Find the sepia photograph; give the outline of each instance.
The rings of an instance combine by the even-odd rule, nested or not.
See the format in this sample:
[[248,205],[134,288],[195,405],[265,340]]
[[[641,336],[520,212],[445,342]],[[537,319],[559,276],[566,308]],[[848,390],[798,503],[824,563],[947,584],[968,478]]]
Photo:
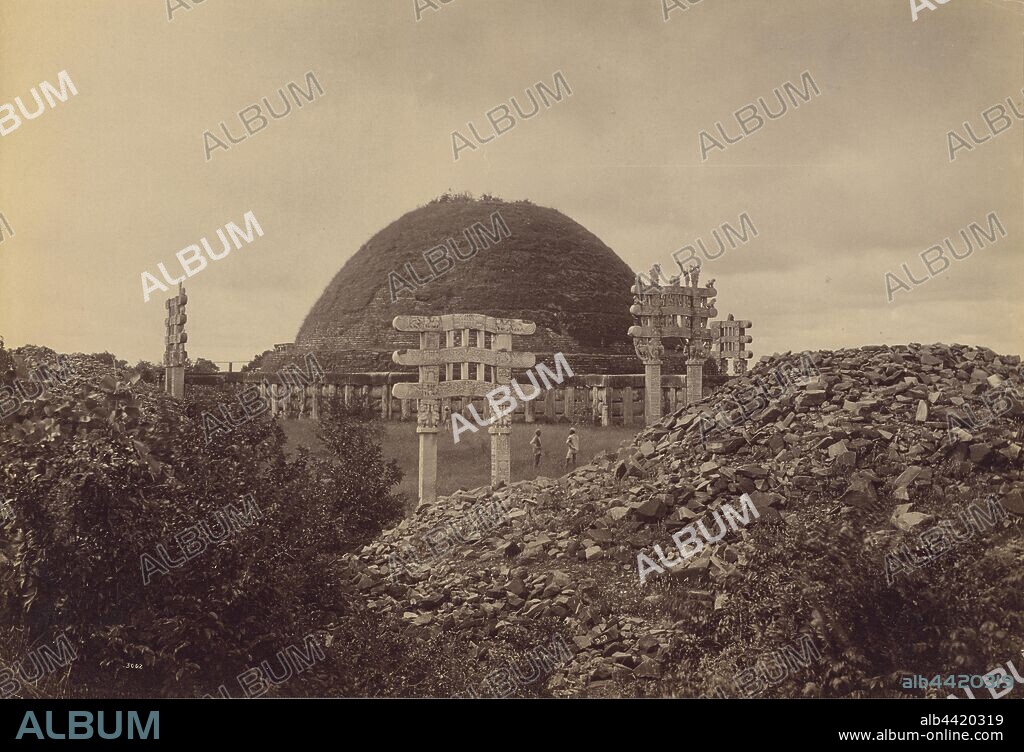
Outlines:
[[763,742],[769,723],[808,743],[1021,742],[1024,680],[1024,1],[985,0],[0,0],[0,738],[13,746],[86,739],[161,742],[176,750],[195,741],[313,742],[352,712],[399,707],[415,724],[469,701],[480,732],[508,724],[506,699],[564,728],[625,700],[704,719],[689,735],[701,743]]

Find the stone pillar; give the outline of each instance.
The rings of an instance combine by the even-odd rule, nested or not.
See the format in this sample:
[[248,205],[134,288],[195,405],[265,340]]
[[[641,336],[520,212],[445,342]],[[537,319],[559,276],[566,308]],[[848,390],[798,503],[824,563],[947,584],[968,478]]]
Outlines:
[[627,386],[622,389],[622,405],[623,425],[628,426],[633,424],[633,390],[631,386]]
[[272,417],[277,417],[279,410],[279,398],[278,393],[274,388],[274,384],[265,378],[263,383],[267,386],[266,387],[270,400],[270,413]]
[[185,368],[181,366],[174,366],[165,369],[165,389],[171,396],[179,399],[184,397],[184,382]]
[[439,409],[437,400],[418,400],[417,409],[417,431],[419,442],[418,492],[420,505],[434,503],[437,497],[436,487],[437,471],[437,435],[439,430],[437,424]]
[[325,388],[317,384],[313,386],[312,393],[311,416],[313,420],[319,420],[319,402],[321,389]]
[[510,436],[512,428],[511,413],[497,418],[488,428],[491,442],[491,485],[497,485],[503,481],[507,486],[511,481],[511,449]]
[[411,414],[411,400],[407,399],[400,400],[401,408],[401,418],[403,421],[408,420]]
[[524,421],[527,423],[535,423],[534,404],[534,400],[524,402]]
[[550,423],[555,423],[557,418],[556,412],[555,391],[553,388],[545,391],[544,396],[544,408],[545,416]]
[[575,389],[571,386],[564,387],[563,396],[564,414],[567,420],[572,423],[575,416]]
[[[511,483],[511,447],[510,436],[512,428],[512,413],[498,417],[488,401],[488,410],[493,421],[488,429],[491,443],[491,484],[496,485],[503,482],[507,485]],[[496,333],[493,335],[492,348],[499,351],[512,351],[512,334]],[[509,385],[511,381],[511,367],[495,366],[495,382],[500,385]],[[484,336],[481,331],[480,338]]]
[[645,375],[644,402],[645,425],[650,426],[658,422],[662,416],[661,369],[662,362],[661,358],[664,353],[664,349],[658,337],[634,337],[634,347],[638,357],[644,365]]
[[603,384],[599,390],[599,394],[601,421],[602,427],[608,427],[611,423],[611,396],[607,387]]
[[703,359],[697,358],[691,358],[686,361],[687,370],[686,379],[687,404],[692,404],[699,401],[703,398]]
[[165,320],[165,353],[164,357],[165,373],[165,391],[175,398],[184,398],[184,384],[185,366],[188,357],[185,345],[189,338],[184,329],[187,321],[185,310],[188,299],[183,286],[179,283],[177,296],[166,300],[167,316]]
[[644,359],[645,375],[645,425],[649,426],[654,424],[662,418],[661,371],[661,361],[654,359]]
[[281,395],[279,399],[279,403],[281,407],[281,412],[283,416],[288,417],[288,413],[292,400],[293,390],[288,384],[281,384],[280,389]]

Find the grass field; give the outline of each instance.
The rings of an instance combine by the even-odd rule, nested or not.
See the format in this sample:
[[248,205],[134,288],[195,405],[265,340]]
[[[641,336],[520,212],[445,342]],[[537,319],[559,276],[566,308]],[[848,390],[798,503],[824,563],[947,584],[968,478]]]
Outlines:
[[[462,488],[473,488],[490,483],[490,436],[482,429],[475,433],[462,432],[458,445],[454,443],[450,432],[438,433],[438,495],[445,495]],[[569,426],[565,424],[556,425],[513,423],[511,481],[535,478],[539,476],[558,477],[564,474],[565,442]],[[403,473],[403,479],[397,490],[414,500],[417,496],[418,441],[414,423],[385,422],[383,447],[386,456],[397,461]],[[616,450],[622,442],[633,437],[638,429],[619,426],[600,428],[590,426],[575,426],[580,438],[579,465],[587,464],[595,454],[608,450]],[[316,424],[309,420],[287,420],[281,422],[292,448],[303,445],[317,451],[320,445],[315,436]],[[529,442],[536,428],[540,428],[544,453],[538,470],[533,468],[533,455]]]

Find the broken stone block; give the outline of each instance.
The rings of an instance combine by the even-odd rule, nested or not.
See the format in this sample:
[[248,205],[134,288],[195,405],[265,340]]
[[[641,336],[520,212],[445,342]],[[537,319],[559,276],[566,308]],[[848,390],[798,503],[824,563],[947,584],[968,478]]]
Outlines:
[[741,437],[733,437],[731,438],[708,442],[708,450],[716,454],[733,454],[746,444],[745,440]]
[[797,408],[807,408],[821,405],[826,401],[827,395],[825,390],[807,390],[800,395],[796,401]]
[[1007,511],[1018,516],[1024,516],[1024,496],[1020,489],[1015,489],[1001,498],[1000,502]]
[[847,489],[839,499],[842,504],[868,510],[878,504],[878,496],[875,486],[875,481],[865,473],[856,473],[851,479]]
[[718,462],[713,461],[709,461],[702,464],[699,469],[699,473],[703,476],[707,476],[713,473],[718,470],[720,466]]
[[637,516],[644,521],[651,522],[659,520],[667,514],[667,506],[660,500],[655,498],[651,498],[639,505],[635,510]]
[[972,382],[987,382],[990,374],[983,370],[979,368],[975,368],[972,372],[970,378]]
[[848,451],[848,449],[845,440],[842,440],[828,446],[828,455],[832,460]]
[[992,448],[991,444],[985,443],[976,443],[971,445],[970,450],[970,461],[976,464],[980,464],[986,461],[990,456],[992,452]]
[[891,523],[901,530],[907,531],[925,522],[931,521],[934,518],[930,515],[918,512],[909,511],[911,506],[910,504],[899,504],[895,509],[890,519]]
[[655,661],[648,657],[644,657],[634,671],[634,677],[645,679],[657,679],[661,677],[662,671],[661,666]]
[[837,457],[836,462],[836,466],[842,468],[848,468],[855,467],[857,463],[857,452],[850,450],[852,451],[847,451]]
[[921,472],[922,468],[916,465],[912,465],[904,470],[897,478],[894,482],[894,487],[898,488],[910,486]]

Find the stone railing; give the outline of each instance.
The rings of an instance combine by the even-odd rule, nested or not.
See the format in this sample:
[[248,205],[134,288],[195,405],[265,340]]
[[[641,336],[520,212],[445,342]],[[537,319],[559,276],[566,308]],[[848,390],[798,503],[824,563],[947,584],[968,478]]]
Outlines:
[[[402,400],[392,397],[392,385],[401,382],[416,382],[416,374],[401,372],[351,373],[327,372],[322,382],[288,389],[275,381],[274,376],[251,372],[204,375],[187,374],[186,385],[228,385],[240,390],[251,384],[259,387],[261,395],[270,401],[272,414],[279,417],[319,419],[320,406],[325,399],[340,398],[348,405],[362,404],[373,406],[385,420],[415,420],[415,400]],[[558,422],[637,426],[644,425],[645,386],[644,374],[600,375],[577,374],[552,387],[530,402],[520,403],[513,414],[513,421],[554,423]],[[686,402],[686,377],[682,375],[662,375],[661,380],[663,414],[671,413]],[[472,401],[479,415],[486,415],[485,398],[453,399],[442,401],[442,412],[446,404],[454,412],[462,411],[468,418],[468,404]],[[705,375],[704,395],[728,377]],[[521,382],[524,393],[532,393],[534,387],[524,378]]]

